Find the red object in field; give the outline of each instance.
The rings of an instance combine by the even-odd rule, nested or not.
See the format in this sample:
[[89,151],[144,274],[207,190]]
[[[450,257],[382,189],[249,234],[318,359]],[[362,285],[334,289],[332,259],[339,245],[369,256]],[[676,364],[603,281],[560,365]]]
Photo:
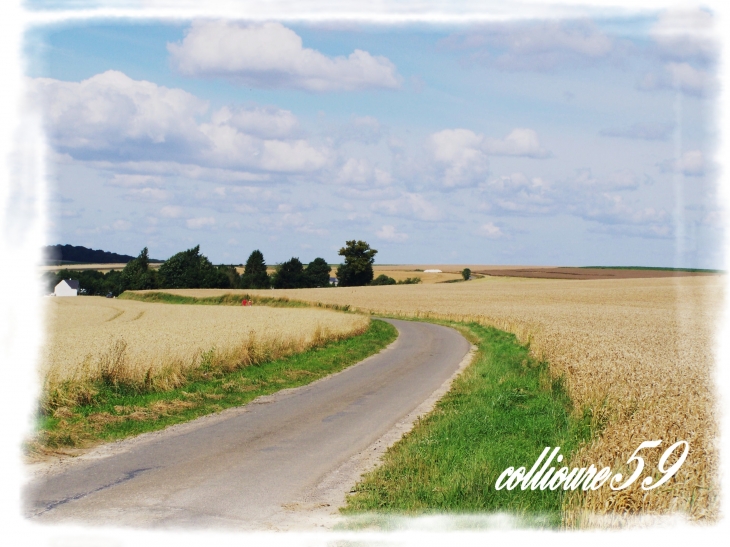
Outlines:
[[242,305],[243,306],[249,305],[248,304],[248,300],[244,299],[243,298],[241,306]]

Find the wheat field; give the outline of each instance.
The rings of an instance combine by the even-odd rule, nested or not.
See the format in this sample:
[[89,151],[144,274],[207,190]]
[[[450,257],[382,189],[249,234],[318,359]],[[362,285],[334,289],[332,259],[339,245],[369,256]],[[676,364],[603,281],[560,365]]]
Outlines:
[[184,383],[186,371],[204,364],[225,369],[285,356],[331,340],[339,339],[364,331],[370,322],[367,317],[319,309],[301,308],[271,308],[260,306],[209,306],[151,303],[87,296],[72,298],[55,297],[46,299],[47,338],[41,356],[40,372],[44,398],[50,409],[82,402],[89,383],[105,378],[115,382],[143,385],[156,389],[168,389]]
[[[724,296],[722,276],[633,279],[587,281],[490,277],[462,283],[422,285],[259,291],[264,294],[329,304],[348,305],[363,311],[415,317],[428,317],[477,322],[515,333],[522,342],[530,342],[531,352],[549,361],[553,375],[564,375],[569,394],[580,412],[589,412],[602,433],[573,457],[569,467],[608,466],[615,472],[634,470],[624,464],[642,441],[662,439],[661,448],[644,451],[648,466],[655,466],[662,451],[678,440],[689,441],[689,456],[673,479],[657,490],[643,491],[638,484],[617,493],[606,487],[589,493],[569,496],[564,507],[568,526],[622,526],[631,517],[682,513],[692,520],[713,521],[718,515],[718,455],[714,444],[718,434],[717,399],[713,377],[715,337]],[[229,291],[204,291],[208,295]]]

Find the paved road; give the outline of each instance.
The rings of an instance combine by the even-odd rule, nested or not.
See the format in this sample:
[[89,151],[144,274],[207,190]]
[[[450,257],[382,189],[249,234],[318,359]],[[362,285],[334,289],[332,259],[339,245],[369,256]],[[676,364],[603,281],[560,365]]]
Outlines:
[[272,529],[284,506],[303,500],[331,471],[368,447],[426,399],[455,372],[471,345],[455,330],[427,323],[387,320],[399,329],[399,338],[388,349],[326,379],[254,402],[233,413],[211,420],[204,418],[180,428],[167,430],[120,453],[99,459],[75,462],[63,472],[36,479],[24,491],[25,513],[35,522],[83,522],[156,528],[169,527]]

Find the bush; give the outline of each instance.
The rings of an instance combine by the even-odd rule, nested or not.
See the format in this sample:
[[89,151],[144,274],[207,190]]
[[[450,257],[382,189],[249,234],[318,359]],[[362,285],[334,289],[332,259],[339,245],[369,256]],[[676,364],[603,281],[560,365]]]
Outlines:
[[392,285],[396,284],[395,279],[384,274],[381,274],[370,283],[370,285]]

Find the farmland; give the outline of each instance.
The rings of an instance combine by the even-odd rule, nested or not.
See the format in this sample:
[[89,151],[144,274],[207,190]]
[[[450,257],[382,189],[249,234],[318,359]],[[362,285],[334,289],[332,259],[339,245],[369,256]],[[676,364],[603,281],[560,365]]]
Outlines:
[[[723,277],[712,276],[601,280],[562,280],[489,277],[464,283],[327,289],[275,290],[276,296],[329,304],[344,305],[367,312],[402,316],[478,322],[514,333],[522,343],[529,342],[532,354],[549,362],[552,375],[563,377],[569,395],[580,413],[588,413],[598,434],[575,453],[569,466],[609,466],[615,472],[627,472],[626,460],[643,440],[662,439],[664,448],[682,439],[690,443],[691,454],[676,476],[666,485],[648,493],[637,486],[620,491],[606,489],[567,496],[564,508],[566,524],[583,526],[617,524],[622,516],[683,512],[696,521],[718,517],[717,454],[714,441],[718,432],[717,427],[713,349],[723,294]],[[647,462],[657,460],[663,449],[645,451]],[[228,291],[181,291],[177,294],[211,295]],[[272,290],[259,293],[272,296]]]
[[300,352],[318,344],[347,337],[365,330],[368,324],[367,317],[317,309],[274,308],[259,306],[195,306],[156,304],[96,297],[46,298],[48,335],[41,359],[41,380],[44,386],[44,403],[50,412],[61,406],[72,406],[88,396],[89,384],[105,378],[116,384],[147,387],[152,390],[163,390],[180,386],[190,369],[203,365],[225,369],[235,367],[235,363],[260,362]]

